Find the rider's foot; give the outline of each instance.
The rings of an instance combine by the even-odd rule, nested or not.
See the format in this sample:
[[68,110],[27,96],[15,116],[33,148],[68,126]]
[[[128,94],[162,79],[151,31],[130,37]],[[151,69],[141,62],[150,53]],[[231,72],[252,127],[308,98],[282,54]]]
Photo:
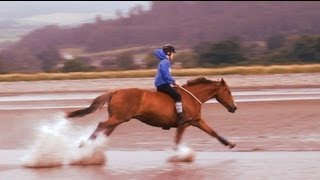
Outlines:
[[178,123],[179,127],[181,125],[183,125],[192,121],[192,119],[190,118],[187,119],[183,113],[178,113]]

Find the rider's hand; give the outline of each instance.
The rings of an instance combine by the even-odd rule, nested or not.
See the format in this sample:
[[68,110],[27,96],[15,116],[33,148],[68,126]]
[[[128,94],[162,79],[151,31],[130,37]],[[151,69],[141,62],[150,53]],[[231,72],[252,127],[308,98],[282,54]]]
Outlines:
[[175,80],[174,86],[180,86],[180,84],[176,81]]

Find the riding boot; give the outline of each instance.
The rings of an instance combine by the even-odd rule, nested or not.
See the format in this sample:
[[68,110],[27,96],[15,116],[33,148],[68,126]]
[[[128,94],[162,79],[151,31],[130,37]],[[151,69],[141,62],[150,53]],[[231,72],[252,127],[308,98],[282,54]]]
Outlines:
[[184,114],[185,113],[181,112],[177,114],[178,116],[178,125],[182,125],[191,121],[191,119],[187,119]]

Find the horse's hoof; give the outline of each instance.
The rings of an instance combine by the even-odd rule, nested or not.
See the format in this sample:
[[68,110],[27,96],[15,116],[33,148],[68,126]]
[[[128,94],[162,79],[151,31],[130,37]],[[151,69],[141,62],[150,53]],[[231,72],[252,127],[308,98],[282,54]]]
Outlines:
[[235,147],[237,145],[233,143],[232,143],[230,144],[229,145],[230,150],[231,149]]
[[84,146],[86,142],[83,140],[82,139],[78,147],[79,148],[85,147]]
[[191,123],[192,121],[192,119],[188,119],[184,121],[179,121],[178,124],[178,126],[183,126]]

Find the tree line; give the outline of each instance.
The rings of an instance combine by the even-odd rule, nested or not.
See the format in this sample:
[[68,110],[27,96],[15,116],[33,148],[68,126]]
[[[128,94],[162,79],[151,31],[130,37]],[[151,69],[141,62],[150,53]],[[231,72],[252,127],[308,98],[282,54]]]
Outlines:
[[[247,65],[272,65],[276,64],[280,65],[297,64],[305,64],[320,63],[320,35],[306,35],[284,36],[277,34],[272,36],[268,37],[266,41],[252,42],[243,42],[238,38],[230,38],[216,42],[212,42],[200,43],[188,50],[180,52],[179,51],[175,57],[174,63],[177,67],[184,68],[211,67],[222,67],[238,65],[246,66]],[[154,51],[152,49],[143,60],[145,65],[141,66],[136,65],[134,61],[134,54],[126,52],[125,53],[121,53],[116,57],[117,69],[120,70],[147,69],[157,68],[159,60],[154,55]],[[73,60],[66,63],[77,62],[80,64],[78,71],[82,71],[85,67],[88,71],[95,71],[98,69],[92,67],[88,64],[79,60]],[[65,72],[70,72],[75,69],[64,69]],[[109,68],[108,65],[101,68],[105,70]]]

